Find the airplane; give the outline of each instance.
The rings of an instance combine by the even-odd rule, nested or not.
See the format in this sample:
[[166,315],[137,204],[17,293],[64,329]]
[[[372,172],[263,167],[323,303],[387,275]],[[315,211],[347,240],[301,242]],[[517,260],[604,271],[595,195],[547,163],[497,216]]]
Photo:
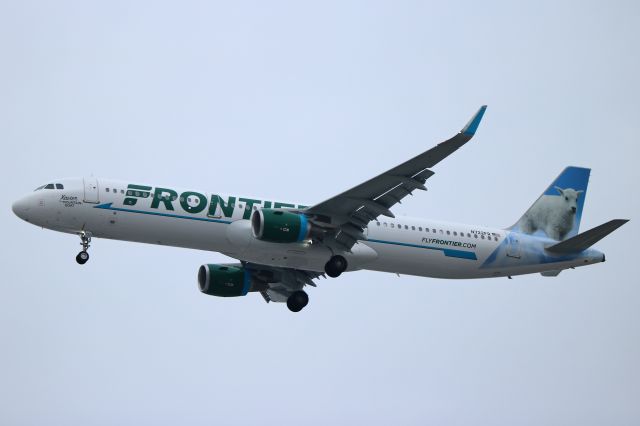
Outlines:
[[369,270],[426,277],[457,279],[504,277],[536,273],[549,277],[557,276],[563,270],[605,261],[605,255],[591,246],[628,221],[615,219],[582,233],[578,233],[591,169],[579,167],[567,167],[513,226],[505,229],[445,222],[413,217],[397,217],[390,209],[417,190],[426,190],[425,183],[434,174],[433,167],[473,138],[486,111],[486,105],[481,107],[461,131],[451,138],[391,169],[331,198],[311,206],[262,198],[180,189],[92,177],[57,179],[39,187],[13,204],[11,209],[20,218],[34,225],[79,236],[83,247],[76,257],[77,264],[85,264],[89,258],[88,250],[93,237],[219,252],[240,262],[202,265],[198,268],[197,281],[201,292],[212,296],[231,297],[244,296],[251,292],[260,293],[266,302],[283,302],[293,312],[300,312],[310,299],[304,289],[320,277],[337,277],[346,271]]

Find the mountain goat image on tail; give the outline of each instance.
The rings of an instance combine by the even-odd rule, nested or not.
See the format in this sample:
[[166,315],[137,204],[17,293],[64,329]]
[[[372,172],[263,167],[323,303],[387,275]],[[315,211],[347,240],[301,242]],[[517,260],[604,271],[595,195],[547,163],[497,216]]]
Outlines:
[[547,236],[555,240],[563,240],[573,228],[578,206],[578,199],[584,191],[567,188],[563,189],[555,185],[558,195],[542,195],[531,207],[520,220],[517,225],[522,233],[528,234],[532,234],[539,230],[543,231]]

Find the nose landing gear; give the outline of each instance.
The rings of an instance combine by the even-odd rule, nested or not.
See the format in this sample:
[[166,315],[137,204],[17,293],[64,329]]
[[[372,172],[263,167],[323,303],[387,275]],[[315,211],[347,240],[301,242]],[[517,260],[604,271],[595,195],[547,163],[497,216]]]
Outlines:
[[81,265],[86,263],[89,259],[88,248],[90,247],[91,237],[91,233],[83,231],[79,235],[81,240],[82,250],[76,257],[76,262]]

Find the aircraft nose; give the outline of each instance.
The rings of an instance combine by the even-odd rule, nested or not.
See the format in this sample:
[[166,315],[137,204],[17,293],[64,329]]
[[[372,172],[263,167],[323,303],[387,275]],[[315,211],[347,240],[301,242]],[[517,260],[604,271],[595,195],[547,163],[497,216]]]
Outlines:
[[12,206],[12,211],[13,211],[15,215],[24,220],[28,220],[26,218],[26,214],[29,208],[28,209],[28,204],[25,199],[26,198],[21,198],[13,203]]

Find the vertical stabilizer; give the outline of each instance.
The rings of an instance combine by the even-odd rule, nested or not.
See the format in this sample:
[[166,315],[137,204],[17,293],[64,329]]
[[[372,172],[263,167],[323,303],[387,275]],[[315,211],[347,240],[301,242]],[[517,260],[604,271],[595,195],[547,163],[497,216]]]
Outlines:
[[574,236],[578,233],[587,191],[590,169],[570,166],[566,168],[562,172],[524,214],[517,223],[510,228],[513,231],[533,235],[548,237],[555,240],[561,241]]

